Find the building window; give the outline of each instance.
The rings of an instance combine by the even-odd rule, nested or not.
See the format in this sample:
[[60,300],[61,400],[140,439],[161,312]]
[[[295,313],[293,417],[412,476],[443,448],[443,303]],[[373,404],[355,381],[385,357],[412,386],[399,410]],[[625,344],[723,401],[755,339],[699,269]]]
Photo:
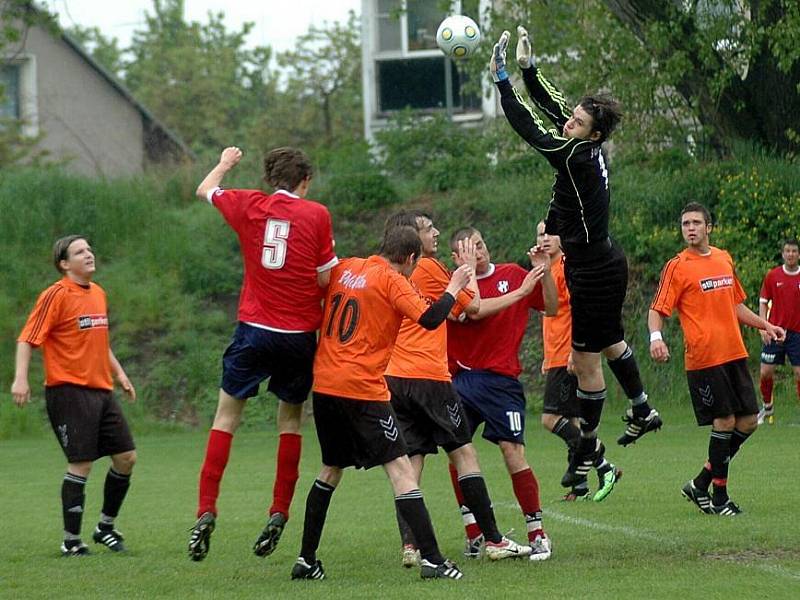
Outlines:
[[[421,110],[434,110],[445,109],[450,104],[454,113],[480,112],[482,103],[476,94],[463,94],[463,77],[455,63],[446,64],[447,59],[437,47],[435,37],[439,24],[449,12],[442,8],[442,3],[429,0],[375,0],[376,12],[375,68],[376,104],[375,108],[378,115],[385,116],[389,112],[406,108]],[[447,98],[447,82],[448,72],[451,79],[452,98]],[[461,3],[453,2],[453,13],[461,10]],[[474,2],[464,2],[464,9],[467,5],[478,4]]]
[[17,120],[21,118],[20,105],[20,65],[0,65],[0,119],[13,119]]

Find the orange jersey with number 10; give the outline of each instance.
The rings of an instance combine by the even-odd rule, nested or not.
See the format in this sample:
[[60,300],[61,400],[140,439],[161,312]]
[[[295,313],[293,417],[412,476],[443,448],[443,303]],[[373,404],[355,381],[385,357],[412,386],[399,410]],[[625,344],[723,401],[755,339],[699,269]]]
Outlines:
[[343,260],[331,270],[331,277],[325,300],[324,314],[314,366],[314,391],[344,398],[369,401],[389,401],[390,396],[384,376],[404,315],[416,323],[429,306],[405,277],[393,269],[384,258],[377,256],[366,258],[351,258]]

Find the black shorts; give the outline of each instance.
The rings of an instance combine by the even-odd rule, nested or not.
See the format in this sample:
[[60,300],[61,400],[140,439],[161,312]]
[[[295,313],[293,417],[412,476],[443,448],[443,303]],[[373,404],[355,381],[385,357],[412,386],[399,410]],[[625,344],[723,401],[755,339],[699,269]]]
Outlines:
[[566,253],[565,266],[565,278],[570,294],[570,301],[572,320],[572,346],[575,350],[585,352],[598,352],[624,339],[624,330],[622,320],[622,310],[627,290],[628,276],[627,260],[620,246],[609,239],[578,250],[572,248]]
[[546,370],[545,381],[543,409],[543,413],[547,414],[560,415],[567,418],[576,418],[580,416],[579,405],[577,398],[577,377],[573,374],[568,373],[566,367],[557,367]]
[[763,346],[761,354],[761,363],[771,365],[783,365],[787,357],[791,366],[795,367],[800,366],[800,333],[786,329],[786,338],[784,342],[777,342],[773,341],[768,344]]
[[351,466],[367,469],[378,465],[382,465],[407,454],[407,447],[402,434],[398,428],[396,418],[389,402],[355,400],[314,392],[313,397],[314,419],[321,450],[323,465],[344,468]]
[[759,411],[753,382],[747,367],[747,360],[744,358],[704,369],[687,371],[687,380],[697,423],[702,426],[711,425],[714,418],[724,418],[732,415],[739,416],[756,415]]
[[306,400],[311,389],[313,378],[313,363],[317,345],[315,332],[293,333],[284,333],[271,331],[240,322],[234,333],[233,339],[223,355],[223,374],[220,386],[228,395],[241,400],[256,396],[260,383],[269,378],[268,390],[275,394],[279,399],[292,404],[301,404]]
[[526,401],[522,384],[515,378],[486,371],[472,370],[458,372],[453,379],[453,384],[462,401],[472,437],[481,423],[485,423],[482,437],[495,444],[502,441],[524,444],[525,414]]
[[135,446],[130,430],[119,403],[113,398],[111,391],[91,388],[75,385],[65,384],[45,388],[46,409],[53,430],[69,463],[93,461],[103,456],[113,455],[134,450]]
[[448,453],[471,442],[471,433],[464,412],[461,401],[450,382],[442,381],[385,376],[391,395],[391,404],[408,448],[408,455],[416,455],[437,454],[437,448],[441,447]]

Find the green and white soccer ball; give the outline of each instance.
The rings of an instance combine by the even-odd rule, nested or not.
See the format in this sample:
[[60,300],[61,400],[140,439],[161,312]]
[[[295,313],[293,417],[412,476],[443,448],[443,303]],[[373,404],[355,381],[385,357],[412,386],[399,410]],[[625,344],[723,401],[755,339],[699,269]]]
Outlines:
[[437,44],[444,54],[452,58],[459,59],[468,57],[474,54],[480,42],[481,36],[478,26],[471,18],[463,15],[453,15],[444,19],[437,30],[436,39]]

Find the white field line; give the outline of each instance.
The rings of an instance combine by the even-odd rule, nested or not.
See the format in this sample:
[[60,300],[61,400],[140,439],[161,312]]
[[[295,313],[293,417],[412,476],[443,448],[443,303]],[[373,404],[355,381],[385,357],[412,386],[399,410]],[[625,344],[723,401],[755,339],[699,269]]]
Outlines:
[[[652,531],[635,527],[619,526],[601,523],[584,518],[567,515],[551,509],[543,509],[543,513],[550,519],[578,526],[605,532],[622,534],[627,537],[655,542],[662,546],[669,546],[676,549],[681,548],[680,544]],[[743,564],[764,572],[794,580],[800,581],[800,573],[793,572],[779,565],[751,561],[737,564]],[[498,502],[493,504],[498,507],[519,509],[519,505],[515,502]]]

